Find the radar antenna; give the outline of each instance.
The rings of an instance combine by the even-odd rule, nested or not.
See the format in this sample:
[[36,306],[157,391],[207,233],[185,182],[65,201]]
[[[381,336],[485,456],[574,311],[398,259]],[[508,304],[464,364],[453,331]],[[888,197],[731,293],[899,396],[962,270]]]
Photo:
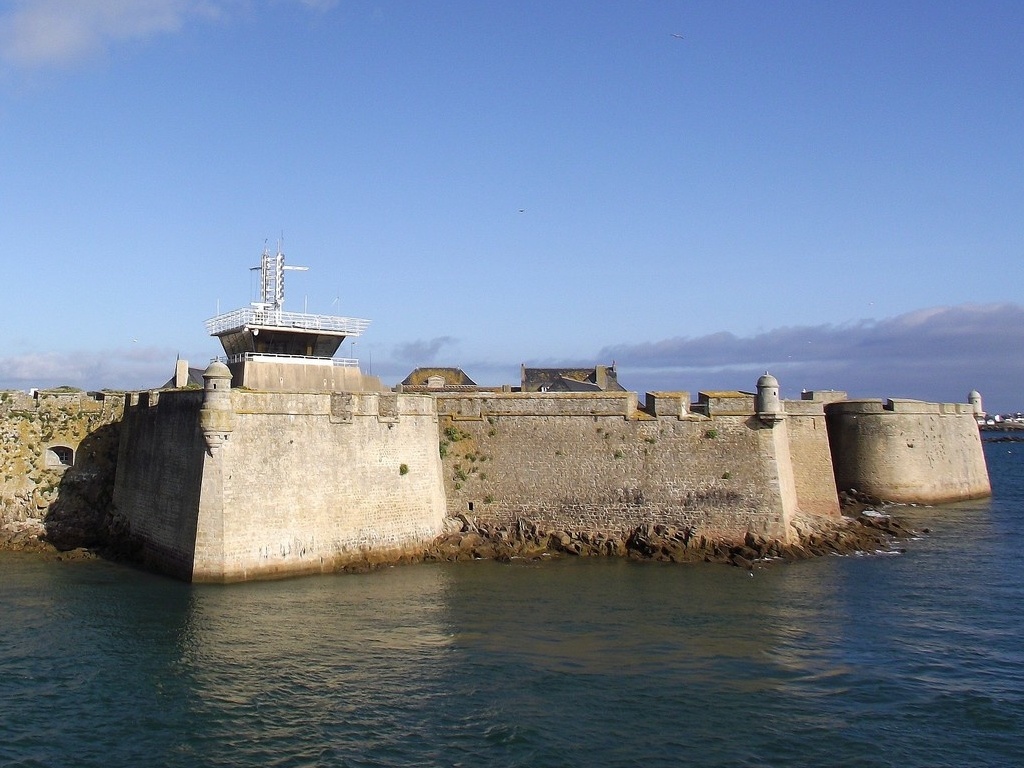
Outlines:
[[253,303],[254,308],[277,311],[281,311],[284,303],[284,274],[285,270],[298,271],[306,271],[309,267],[286,265],[284,254],[279,243],[276,254],[271,254],[269,248],[264,248],[259,266],[251,268],[252,272],[259,269],[261,273],[260,286],[260,301]]

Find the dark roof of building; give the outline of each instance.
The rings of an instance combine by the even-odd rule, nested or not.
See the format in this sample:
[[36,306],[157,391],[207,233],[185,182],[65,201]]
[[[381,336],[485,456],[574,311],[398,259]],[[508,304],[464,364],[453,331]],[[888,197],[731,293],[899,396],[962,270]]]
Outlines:
[[430,378],[439,376],[444,379],[445,386],[476,386],[475,382],[459,367],[420,367],[411,372],[401,383],[404,386],[426,386]]
[[625,391],[618,382],[615,366],[597,366],[593,368],[529,368],[524,365],[521,369],[521,391]]
[[596,383],[589,381],[581,381],[574,379],[561,376],[553,381],[548,388],[548,391],[587,392],[597,392],[603,390]]
[[[204,382],[203,376],[205,369],[203,368],[188,367],[188,377],[186,386],[195,386],[204,387]],[[175,376],[173,376],[159,388],[161,389],[171,389],[175,388]]]

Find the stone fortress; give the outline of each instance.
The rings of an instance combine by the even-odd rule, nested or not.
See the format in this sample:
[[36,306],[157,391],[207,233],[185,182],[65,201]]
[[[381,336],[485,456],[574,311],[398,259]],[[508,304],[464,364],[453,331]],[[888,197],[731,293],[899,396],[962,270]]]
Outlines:
[[[982,406],[976,392],[965,405],[905,400],[848,400],[842,392],[804,392],[799,400],[782,400],[774,376],[762,375],[753,392],[701,391],[694,403],[686,392],[648,392],[643,403],[617,385],[614,368],[595,368],[590,379],[550,375],[543,386],[511,388],[481,388],[436,377],[388,390],[351,360],[333,356],[346,338],[362,334],[369,321],[283,311],[285,257],[264,251],[260,267],[261,301],[207,321],[208,331],[220,339],[227,357],[205,369],[202,388],[170,388],[119,395],[68,393],[5,396],[0,406],[6,462],[0,521],[48,514],[47,537],[66,520],[101,517],[135,546],[149,566],[184,580],[224,582],[334,571],[356,563],[416,559],[438,537],[461,526],[515,526],[621,535],[644,525],[682,531],[706,541],[743,542],[753,536],[785,546],[806,529],[840,524],[839,490],[852,489],[894,502],[939,503],[988,496],[990,489],[976,418]],[[178,384],[187,379],[187,363],[179,360]]]

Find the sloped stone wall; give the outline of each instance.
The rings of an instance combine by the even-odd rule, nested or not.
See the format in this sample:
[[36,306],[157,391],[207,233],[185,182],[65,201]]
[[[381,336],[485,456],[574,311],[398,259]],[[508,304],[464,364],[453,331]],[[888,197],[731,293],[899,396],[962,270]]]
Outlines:
[[152,565],[177,576],[196,581],[232,581],[334,570],[357,561],[394,558],[422,548],[441,532],[445,509],[433,400],[425,395],[260,393],[231,390],[232,429],[214,451],[208,448],[199,424],[203,392],[168,392],[142,399],[127,414],[115,496],[116,505]]

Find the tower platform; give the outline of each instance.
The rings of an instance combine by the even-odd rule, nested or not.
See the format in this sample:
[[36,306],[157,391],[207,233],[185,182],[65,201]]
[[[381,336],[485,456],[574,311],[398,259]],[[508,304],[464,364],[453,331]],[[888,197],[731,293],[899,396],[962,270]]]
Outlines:
[[379,380],[361,373],[357,359],[335,357],[345,339],[361,336],[370,323],[368,319],[284,311],[284,271],[303,270],[307,267],[286,265],[283,253],[279,247],[275,255],[265,248],[259,266],[251,269],[260,271],[260,299],[246,307],[219,314],[205,322],[208,333],[219,338],[225,353],[223,360],[232,372],[232,386],[261,391],[321,392],[328,391],[381,391]]

